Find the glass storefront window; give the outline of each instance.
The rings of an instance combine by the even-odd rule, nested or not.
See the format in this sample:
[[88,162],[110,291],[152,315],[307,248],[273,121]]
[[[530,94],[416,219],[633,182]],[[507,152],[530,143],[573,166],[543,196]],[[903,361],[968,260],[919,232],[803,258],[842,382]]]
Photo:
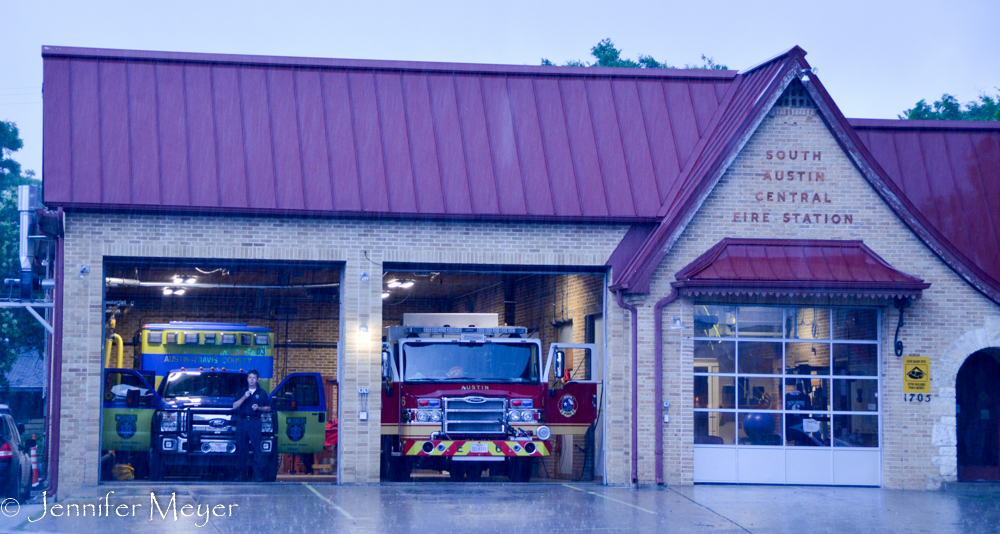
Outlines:
[[794,308],[785,310],[786,335],[790,339],[796,339],[813,340],[830,338],[830,310],[819,308]]
[[859,309],[847,308],[847,309],[833,309],[833,338],[844,340],[878,340],[878,324],[877,317],[878,311],[873,309]]
[[833,353],[834,359],[834,375],[876,376],[878,368],[878,346],[871,344],[835,344]]
[[780,409],[781,396],[780,391],[780,377],[739,377],[738,382],[738,400],[739,408],[774,410]]
[[770,446],[783,447],[879,447],[879,313],[877,309],[695,305],[693,402],[695,413],[695,440],[698,445]]
[[782,347],[781,343],[759,342],[738,342],[738,372],[750,374],[782,374]]
[[695,444],[712,445],[734,445],[736,429],[735,418],[735,413],[719,412],[695,412]]
[[727,306],[712,306],[696,305],[694,312],[694,335],[697,337],[731,337],[735,336],[736,314],[736,308]]
[[830,345],[826,343],[786,343],[785,348],[786,374],[811,375],[830,375]]
[[694,362],[695,372],[726,373],[731,373],[735,372],[736,351],[736,343],[731,341],[696,340],[694,343]]
[[781,414],[752,412],[738,414],[739,445],[766,445],[777,446],[781,445],[782,439],[780,433]]
[[735,402],[736,398],[735,389],[735,378],[723,376],[694,376],[694,408],[735,408]]
[[830,415],[825,413],[812,413],[808,414],[785,414],[785,446],[823,447],[830,446],[829,431]]
[[834,447],[879,447],[878,432],[878,417],[874,415],[834,415]]
[[760,307],[751,308],[740,308],[738,314],[738,332],[740,337],[756,337],[781,338],[783,334],[783,312],[782,308]]
[[810,410],[829,410],[829,394],[830,388],[828,379],[796,379],[785,379],[785,402],[784,409],[797,411]]
[[834,410],[860,412],[866,411],[873,412],[878,410],[878,381],[874,379],[834,379],[833,394]]

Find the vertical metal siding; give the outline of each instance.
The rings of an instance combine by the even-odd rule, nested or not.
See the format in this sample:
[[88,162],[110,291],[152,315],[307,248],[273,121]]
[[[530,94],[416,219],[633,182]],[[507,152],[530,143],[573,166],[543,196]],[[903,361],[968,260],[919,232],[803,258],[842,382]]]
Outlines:
[[[158,136],[158,119],[157,86],[155,66],[149,63],[129,63],[127,69],[128,96],[129,102],[128,109],[130,130],[131,174],[131,200],[135,203],[145,205],[159,205],[161,198],[160,162]],[[104,194],[108,197],[115,194],[106,187]]]
[[254,208],[277,208],[277,192],[275,184],[275,172],[273,146],[266,79],[266,73],[263,69],[240,67],[239,72],[239,81],[243,119],[243,133],[245,144],[246,170],[246,179],[249,207]]
[[532,79],[523,77],[511,77],[506,80],[510,98],[512,119],[521,173],[526,194],[526,210],[529,215],[550,215],[555,213],[554,196],[546,162],[545,149],[542,139],[538,109]]
[[158,84],[158,132],[162,204],[167,206],[186,205],[191,204],[191,186],[188,168],[188,146],[185,101],[185,90],[184,67],[178,64],[157,64],[156,69],[156,77]]
[[360,212],[363,208],[362,199],[361,176],[358,166],[359,150],[356,132],[354,126],[354,115],[349,80],[346,72],[327,72],[320,75],[321,80],[322,100],[324,104],[326,134],[328,143],[328,154],[334,209],[339,211]]
[[100,138],[108,140],[101,144],[101,156],[103,192],[102,201],[119,204],[132,202],[132,185],[129,111],[130,107],[126,64],[114,62],[102,62],[98,66],[100,105]]
[[410,145],[400,77],[399,73],[378,73],[374,75],[386,176],[387,190],[390,205],[393,211],[417,213],[418,209],[414,185],[413,170],[410,154]]
[[437,146],[437,155],[440,169],[445,213],[450,214],[472,213],[472,199],[469,187],[468,175],[457,100],[453,78],[448,75],[432,75],[427,77],[435,139]]
[[[184,65],[186,122],[188,141],[186,149],[188,175],[190,181],[191,205],[206,208],[217,207],[223,205],[220,196],[220,171],[217,159],[219,145],[216,133],[216,117],[213,96],[213,75],[210,67],[197,65]],[[179,158],[185,155],[177,154]]]
[[103,175],[100,158],[94,156],[101,153],[100,132],[99,128],[98,65],[96,60],[74,61],[70,65],[71,138],[70,142],[73,149],[72,168],[71,172],[73,199],[78,202],[97,203],[102,202]]
[[578,216],[583,214],[581,198],[574,170],[566,119],[560,94],[559,80],[550,78],[541,78],[532,80],[538,106],[539,127],[546,156],[546,165],[551,185],[554,211],[556,216]]
[[589,104],[603,185],[607,196],[609,214],[613,216],[634,216],[636,213],[630,174],[625,159],[623,142],[610,80],[606,78],[595,78],[586,84]]
[[357,146],[357,161],[360,181],[361,201],[361,210],[384,212],[393,210],[389,200],[377,99],[374,77],[372,71],[348,72],[348,79],[354,122],[355,142]]
[[628,172],[630,192],[633,198],[635,214],[654,212],[661,206],[659,187],[656,178],[643,113],[635,111],[642,109],[635,80],[617,80],[612,82],[612,90],[614,98],[614,107],[621,132],[621,140]]
[[267,71],[267,90],[270,112],[270,121],[272,133],[274,178],[277,208],[292,210],[304,210],[305,206],[302,152],[297,109],[297,97],[295,89],[294,73],[288,69],[272,69]]
[[505,77],[493,76],[483,76],[481,79],[484,107],[494,171],[498,185],[498,197],[501,214],[523,214],[527,212],[526,194],[515,135],[508,91]]
[[606,189],[602,179],[600,165],[589,102],[585,85],[586,81],[581,79],[561,79],[559,80],[572,159],[581,200],[582,213],[586,216],[607,216],[609,212]]
[[212,69],[212,88],[215,123],[215,138],[217,157],[219,192],[219,202],[222,207],[232,207],[236,208],[250,206],[247,188],[247,169],[245,155],[239,74],[235,67],[221,66]]
[[71,114],[72,104],[70,94],[70,60],[55,58],[46,60],[43,64],[43,116],[43,175],[45,179],[44,196],[47,202],[69,202],[74,200],[72,185],[72,164],[71,159],[73,152],[72,140]]
[[330,159],[328,153],[329,141],[326,134],[326,118],[320,76],[317,71],[308,71],[298,70],[294,75],[296,110],[302,169],[304,204],[306,209],[328,211],[334,210],[333,187],[331,177]]
[[496,177],[493,170],[491,153],[485,120],[485,113],[479,76],[454,78],[463,142],[472,202],[472,210],[478,214],[500,214]]
[[409,141],[409,148],[413,169],[413,176],[416,204],[420,213],[432,214],[445,212],[444,200],[445,194],[442,188],[442,176],[438,161],[438,154],[433,126],[434,122],[431,109],[430,96],[426,76],[410,74],[404,74],[401,79],[406,111],[407,134]]

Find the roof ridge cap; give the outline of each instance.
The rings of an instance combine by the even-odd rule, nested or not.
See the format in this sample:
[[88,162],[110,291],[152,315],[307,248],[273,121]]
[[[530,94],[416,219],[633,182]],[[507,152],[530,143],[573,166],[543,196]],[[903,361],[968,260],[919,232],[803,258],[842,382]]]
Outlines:
[[784,58],[792,58],[797,56],[804,63],[808,66],[804,58],[807,52],[799,46],[797,44],[791,48],[744,70],[739,71],[740,75],[745,76],[770,64]]

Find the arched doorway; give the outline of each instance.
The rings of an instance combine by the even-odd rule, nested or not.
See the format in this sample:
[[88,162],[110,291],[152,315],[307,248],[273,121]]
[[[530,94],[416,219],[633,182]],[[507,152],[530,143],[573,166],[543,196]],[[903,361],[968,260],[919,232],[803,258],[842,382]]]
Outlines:
[[976,352],[967,359],[958,372],[956,388],[958,475],[961,481],[1000,481],[1000,349],[988,348]]

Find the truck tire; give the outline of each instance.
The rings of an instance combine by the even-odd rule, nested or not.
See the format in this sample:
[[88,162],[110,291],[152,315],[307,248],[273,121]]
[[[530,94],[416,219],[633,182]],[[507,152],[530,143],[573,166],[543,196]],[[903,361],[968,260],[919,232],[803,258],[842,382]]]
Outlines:
[[508,466],[508,477],[511,482],[518,483],[528,482],[530,479],[531,467],[530,458],[510,458]]
[[389,479],[393,482],[408,482],[410,479],[410,465],[404,457],[398,457],[390,455],[388,464],[389,466]]
[[264,476],[266,482],[275,482],[277,479],[277,474],[279,466],[278,457],[278,453],[272,453],[268,455],[266,467],[266,471]]
[[150,453],[148,472],[150,481],[162,481],[165,474],[165,467],[163,463],[161,454],[152,449]]

